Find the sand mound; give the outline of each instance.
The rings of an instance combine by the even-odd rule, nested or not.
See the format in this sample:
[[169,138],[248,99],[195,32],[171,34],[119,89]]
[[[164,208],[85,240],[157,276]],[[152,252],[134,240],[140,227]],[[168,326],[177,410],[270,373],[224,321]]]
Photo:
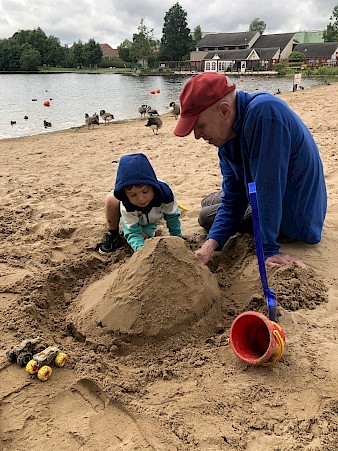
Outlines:
[[181,238],[171,237],[159,237],[146,241],[144,247],[134,254],[129,260],[114,271],[90,286],[78,300],[76,315],[72,315],[76,329],[86,336],[93,333],[98,327],[110,331],[131,335],[160,336],[175,334],[184,327],[195,322],[214,306],[216,300],[220,299],[220,291],[215,277],[206,266],[200,263]]
[[275,286],[276,296],[280,305],[287,310],[296,310],[304,308],[313,309],[317,306],[328,301],[327,290],[327,286],[316,272],[309,267],[305,268],[298,267],[292,264],[274,268],[270,277],[272,286]]

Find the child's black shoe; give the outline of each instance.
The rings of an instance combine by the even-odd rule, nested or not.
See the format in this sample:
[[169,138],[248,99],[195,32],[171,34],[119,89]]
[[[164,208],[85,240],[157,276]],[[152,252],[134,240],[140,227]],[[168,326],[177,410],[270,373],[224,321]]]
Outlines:
[[123,237],[119,234],[112,236],[110,232],[107,232],[103,241],[99,246],[98,248],[98,252],[103,255],[106,255],[114,252],[119,248],[123,246],[124,242],[124,241]]

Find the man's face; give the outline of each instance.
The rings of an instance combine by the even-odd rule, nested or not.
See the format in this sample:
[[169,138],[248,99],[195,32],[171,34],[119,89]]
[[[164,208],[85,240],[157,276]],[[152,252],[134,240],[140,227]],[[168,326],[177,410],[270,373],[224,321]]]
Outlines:
[[222,102],[221,104],[213,105],[200,113],[194,129],[194,134],[196,139],[202,138],[210,144],[220,148],[225,143],[236,136],[233,130],[233,121],[229,105],[227,102]]

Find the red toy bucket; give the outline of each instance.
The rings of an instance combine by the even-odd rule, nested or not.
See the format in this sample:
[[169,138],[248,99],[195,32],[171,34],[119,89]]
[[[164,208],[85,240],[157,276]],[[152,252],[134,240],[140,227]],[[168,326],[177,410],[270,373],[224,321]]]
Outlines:
[[233,322],[230,331],[230,335],[229,342],[231,347],[237,356],[246,363],[254,365],[274,365],[282,356],[284,351],[285,339],[285,335],[283,329],[276,323],[270,320],[262,314],[254,311],[248,311],[239,315]]

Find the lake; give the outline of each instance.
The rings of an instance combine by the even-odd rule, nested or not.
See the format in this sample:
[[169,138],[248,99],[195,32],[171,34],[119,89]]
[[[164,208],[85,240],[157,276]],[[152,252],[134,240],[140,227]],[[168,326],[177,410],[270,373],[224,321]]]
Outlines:
[[[170,101],[178,101],[180,92],[185,82],[189,79],[190,75],[160,76],[139,76],[115,74],[94,74],[63,73],[59,74],[0,74],[0,108],[2,112],[0,116],[0,139],[39,134],[83,125],[85,112],[91,115],[95,112],[99,113],[102,109],[114,115],[115,120],[119,120],[141,118],[138,109],[143,103],[149,105],[161,114],[167,113]],[[282,92],[291,92],[293,87],[293,79],[273,76],[242,76],[234,75],[231,79],[237,84],[237,88],[248,92],[263,91],[275,94],[278,89]],[[323,84],[323,80],[304,78],[300,84],[306,89]],[[44,129],[44,119],[52,124],[51,128]],[[159,94],[151,94],[150,90],[160,90]],[[50,107],[44,106],[46,100],[50,100]],[[11,126],[11,121],[17,122]]]

